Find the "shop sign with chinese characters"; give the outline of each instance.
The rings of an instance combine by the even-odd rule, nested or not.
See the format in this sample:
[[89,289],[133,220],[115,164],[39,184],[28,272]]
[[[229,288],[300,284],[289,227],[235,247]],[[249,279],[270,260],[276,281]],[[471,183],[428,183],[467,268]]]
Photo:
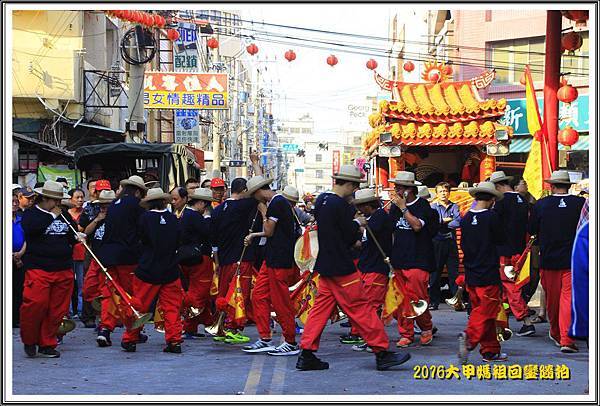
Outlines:
[[148,109],[206,109],[221,110],[228,109],[228,82],[226,74],[210,73],[168,72],[146,72],[144,79],[144,107]]
[[[559,127],[563,128],[568,125],[580,132],[589,132],[589,96],[587,95],[580,95],[576,100],[569,104],[559,102]],[[501,121],[505,125],[513,127],[514,131],[514,135],[524,135],[529,134],[527,123],[526,104],[525,99],[508,99],[505,113]],[[537,98],[540,114],[543,115],[543,98]]]

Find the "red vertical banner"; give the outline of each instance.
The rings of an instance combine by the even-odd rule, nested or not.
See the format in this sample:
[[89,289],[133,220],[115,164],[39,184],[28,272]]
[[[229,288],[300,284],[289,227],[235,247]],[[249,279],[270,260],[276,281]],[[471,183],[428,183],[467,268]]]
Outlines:
[[480,165],[480,172],[479,177],[481,182],[485,181],[485,179],[489,178],[494,171],[495,171],[496,165],[496,160],[494,156],[486,155],[485,155]]
[[335,150],[331,153],[333,154],[332,165],[332,172],[334,175],[339,172],[340,168],[340,152],[339,150]]

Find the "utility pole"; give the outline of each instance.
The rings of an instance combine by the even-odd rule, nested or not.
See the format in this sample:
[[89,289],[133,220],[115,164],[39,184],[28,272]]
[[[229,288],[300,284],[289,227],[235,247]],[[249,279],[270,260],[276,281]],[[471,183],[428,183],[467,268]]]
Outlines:
[[[145,63],[139,64],[130,64],[129,77],[128,117],[126,124],[127,133],[126,138],[126,142],[133,143],[141,143],[143,139],[143,135],[145,130],[143,95]],[[138,35],[141,31],[136,28],[136,35],[133,35],[134,49],[138,60],[142,60],[140,49],[140,39]]]
[[[217,112],[213,114],[214,119],[212,127],[213,137],[213,177],[220,177],[221,169],[221,152],[220,148],[221,140],[221,134],[220,134],[222,122],[220,112]],[[218,63],[219,59],[217,48],[213,50],[209,52],[213,53],[212,54],[212,60]]]
[[544,91],[544,107],[543,114],[548,136],[548,149],[549,159],[551,166],[550,171],[558,169],[558,146],[557,135],[559,127],[557,92],[560,84],[561,42],[562,17],[559,10],[549,10],[547,13],[545,56]]
[[[259,113],[259,91],[260,75],[260,71],[258,68],[256,72],[256,80],[254,86],[254,100],[253,131],[255,139],[255,147],[257,152],[259,149],[258,147],[259,145],[258,141],[259,137],[259,127],[258,129],[259,119],[258,115]],[[242,140],[242,154],[243,160],[249,160],[248,139],[247,131],[245,132]],[[247,175],[247,165],[244,165],[244,171],[243,176],[246,177]]]

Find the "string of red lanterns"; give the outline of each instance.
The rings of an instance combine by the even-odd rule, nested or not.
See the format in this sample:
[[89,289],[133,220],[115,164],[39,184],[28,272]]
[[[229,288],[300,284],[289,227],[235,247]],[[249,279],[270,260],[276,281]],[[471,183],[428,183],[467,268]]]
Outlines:
[[258,53],[259,49],[256,44],[252,43],[246,47],[247,52],[252,56]]
[[136,24],[140,24],[146,26],[150,28],[164,28],[166,24],[166,20],[162,15],[155,14],[134,10],[109,10],[104,13],[110,16],[126,21]]
[[206,43],[209,48],[214,49],[218,48],[219,44],[218,40],[216,38],[212,37],[208,39]]
[[330,55],[329,57],[328,55],[327,61],[326,59],[327,64],[333,67],[338,64],[338,58],[334,55]]

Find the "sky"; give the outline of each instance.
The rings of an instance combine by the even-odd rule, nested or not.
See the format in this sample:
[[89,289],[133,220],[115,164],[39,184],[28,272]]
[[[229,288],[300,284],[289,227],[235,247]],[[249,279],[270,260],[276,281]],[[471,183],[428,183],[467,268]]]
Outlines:
[[[275,94],[274,113],[276,119],[296,119],[304,113],[309,113],[314,118],[316,133],[333,135],[342,128],[348,128],[348,104],[366,104],[366,97],[376,95],[379,89],[374,81],[372,72],[364,66],[371,56],[308,48],[300,46],[278,44],[257,40],[260,58],[267,67],[265,78],[271,82]],[[391,9],[386,5],[367,5],[349,4],[329,5],[307,4],[271,5],[264,4],[260,6],[256,5],[247,11],[242,9],[242,18],[255,21],[339,32],[362,34],[387,38],[389,16]],[[322,34],[256,24],[255,29],[317,40],[357,41],[355,38]],[[387,46],[385,41],[371,41],[359,39],[361,43],[382,48]],[[297,56],[296,60],[289,62],[283,58],[287,49],[293,49]],[[330,67],[325,61],[330,54],[335,54],[339,61],[336,66]],[[354,129],[364,131],[370,129],[366,118],[362,124],[354,123]],[[378,70],[387,69],[386,59],[374,57],[379,65]],[[286,38],[285,42],[295,42]],[[315,43],[320,46],[330,46]]]

